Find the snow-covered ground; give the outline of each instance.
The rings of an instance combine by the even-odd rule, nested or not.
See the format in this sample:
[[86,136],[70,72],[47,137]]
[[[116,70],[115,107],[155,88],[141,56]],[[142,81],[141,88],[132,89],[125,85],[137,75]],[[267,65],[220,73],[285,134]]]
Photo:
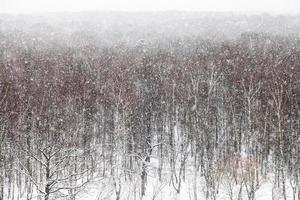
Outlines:
[[[157,160],[153,159],[152,160],[147,169],[148,175],[145,194],[142,198],[141,191],[141,183],[140,174],[136,173],[131,176],[131,181],[128,176],[125,178],[122,173],[118,176],[112,177],[108,175],[107,177],[99,177],[90,182],[86,187],[79,192],[75,199],[76,200],[202,200],[206,199],[210,200],[214,199],[211,195],[207,197],[207,189],[204,177],[198,174],[195,179],[195,174],[191,166],[187,170],[186,168],[185,179],[182,179],[180,193],[177,193],[175,188],[171,180],[170,169],[165,169],[162,175],[162,179],[160,182],[157,173]],[[240,192],[241,184],[235,184],[231,179],[231,186],[227,180],[220,180],[218,183],[218,191],[215,195],[215,200],[247,200],[249,199],[245,184],[244,183]],[[269,173],[266,177],[262,178],[258,187],[255,193],[255,200],[279,200],[284,199],[282,192],[278,189],[274,188],[274,177],[272,173]],[[5,196],[3,200],[30,200],[25,192],[20,197],[17,186],[15,186],[14,197]],[[286,180],[286,192],[287,200],[293,200],[293,193],[290,181]],[[33,193],[31,200],[38,200],[43,199],[42,197]],[[72,200],[69,198],[58,198],[64,200]],[[117,192],[120,192],[119,199],[117,197]],[[59,199],[52,196],[50,200],[55,199]],[[232,195],[230,195],[230,191],[232,191]]]
[[[122,182],[121,195],[120,200],[141,200],[139,199],[148,200],[199,200],[206,199],[205,195],[205,191],[204,180],[198,180],[197,189],[197,198],[194,194],[194,189],[192,177],[187,178],[187,180],[182,183],[182,187],[181,191],[178,195],[170,182],[171,181],[166,180],[160,183],[157,178],[151,177],[148,180],[146,194],[142,199],[138,191],[139,187],[138,181],[134,181],[130,183]],[[78,197],[79,200],[115,200],[116,198],[114,187],[111,181],[106,181],[106,183],[102,183],[91,185],[87,191],[79,196]],[[279,194],[279,191],[273,191],[273,199],[272,196],[272,182],[273,181],[269,180],[264,183],[261,186],[257,191],[255,195],[255,200],[278,200],[283,199],[283,196]],[[224,185],[220,185],[220,190],[217,196],[217,200],[229,200],[230,196],[228,191]],[[293,200],[292,190],[290,186],[287,186],[287,200]],[[242,199],[248,199],[245,189],[243,189],[242,195]],[[238,195],[233,193],[233,200],[238,200]],[[237,191],[237,188],[234,189]]]

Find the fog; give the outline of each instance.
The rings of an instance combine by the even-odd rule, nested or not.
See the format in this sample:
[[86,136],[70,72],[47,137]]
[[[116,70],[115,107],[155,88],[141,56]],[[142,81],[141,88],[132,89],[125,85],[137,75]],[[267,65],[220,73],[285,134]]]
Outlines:
[[64,11],[91,11],[100,10],[135,11],[151,11],[174,10],[197,11],[220,11],[225,12],[229,11],[240,12],[252,12],[299,13],[300,9],[300,4],[298,0],[221,0],[212,0],[208,1],[204,0],[125,0],[111,0],[109,1],[101,0],[41,0],[0,0],[1,5],[0,12],[5,13],[12,13],[16,14],[21,13],[53,12]]

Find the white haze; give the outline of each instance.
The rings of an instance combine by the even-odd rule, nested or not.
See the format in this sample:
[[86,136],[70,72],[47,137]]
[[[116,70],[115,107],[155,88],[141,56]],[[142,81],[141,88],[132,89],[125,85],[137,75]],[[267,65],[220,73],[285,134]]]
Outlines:
[[289,13],[299,13],[300,9],[300,0],[0,0],[0,13],[34,13],[45,12],[74,11],[90,11],[105,10],[128,11],[157,11],[172,10],[195,11],[216,11],[251,12],[266,12]]

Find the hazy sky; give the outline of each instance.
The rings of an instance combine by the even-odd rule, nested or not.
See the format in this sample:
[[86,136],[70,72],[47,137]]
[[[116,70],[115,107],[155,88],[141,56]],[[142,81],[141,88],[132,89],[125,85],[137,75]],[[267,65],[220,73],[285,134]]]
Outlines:
[[300,13],[300,0],[0,0],[0,12],[19,13],[44,12],[61,11],[71,11],[94,10],[112,10],[135,11],[146,11],[169,10],[217,11],[236,11],[241,12],[245,11],[284,12]]

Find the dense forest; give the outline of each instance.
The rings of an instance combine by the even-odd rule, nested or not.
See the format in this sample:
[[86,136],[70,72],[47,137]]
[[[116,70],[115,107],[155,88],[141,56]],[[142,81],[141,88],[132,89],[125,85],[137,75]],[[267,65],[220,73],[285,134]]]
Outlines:
[[[272,199],[300,199],[300,37],[292,31],[298,30],[300,23],[288,26],[291,33],[283,34],[279,31],[287,29],[275,25],[267,31],[241,28],[233,36],[234,29],[227,28],[228,33],[218,33],[206,35],[197,34],[197,26],[187,27],[188,32],[171,29],[169,36],[156,24],[146,30],[151,34],[143,32],[143,26],[138,25],[118,28],[118,23],[100,32],[90,31],[94,26],[82,22],[82,27],[91,27],[83,30],[80,26],[74,30],[72,23],[60,25],[63,31],[48,23],[35,22],[23,24],[21,18],[2,16],[0,25],[0,200],[39,199],[43,200],[64,199],[74,200],[92,184],[104,182],[111,186],[111,199],[146,199],[149,181],[154,179],[171,187],[178,200],[187,181],[191,183],[191,199],[219,200],[220,190],[226,191],[227,199],[256,199],[256,193],[265,182],[270,180],[272,184]],[[157,188],[149,199],[158,199],[161,188]],[[131,197],[123,197],[124,190],[132,187]],[[198,18],[187,17],[191,25]],[[210,28],[204,28],[200,30],[215,31],[217,26]],[[200,16],[202,26],[206,18]],[[98,195],[98,200],[109,199]],[[146,23],[145,27],[150,27],[152,22]]]

